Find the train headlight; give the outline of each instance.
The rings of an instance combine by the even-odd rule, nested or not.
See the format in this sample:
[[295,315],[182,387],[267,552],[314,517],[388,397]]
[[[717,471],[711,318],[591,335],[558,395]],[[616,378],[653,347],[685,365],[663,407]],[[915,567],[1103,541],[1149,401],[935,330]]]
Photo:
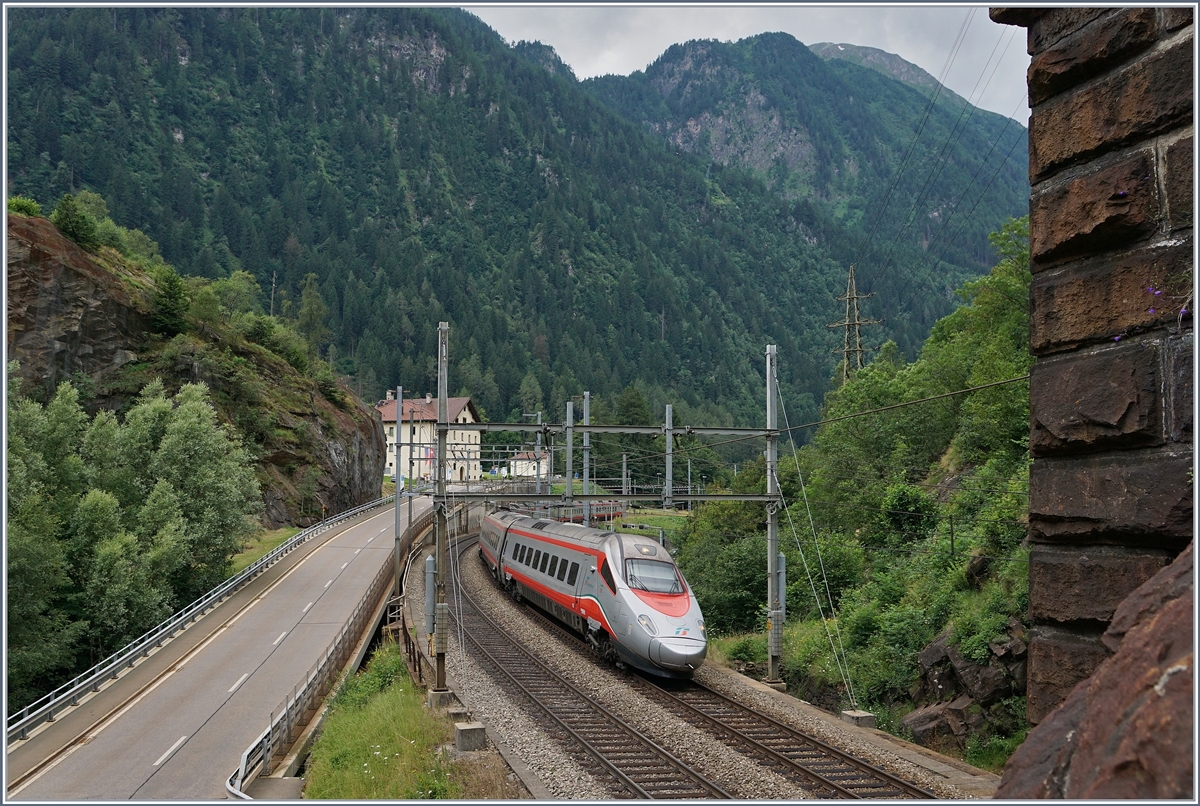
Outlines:
[[646,615],[639,615],[638,622],[651,636],[657,636],[658,632],[651,618]]
[[697,622],[700,632],[702,638],[706,639],[706,629],[704,620],[701,617]]

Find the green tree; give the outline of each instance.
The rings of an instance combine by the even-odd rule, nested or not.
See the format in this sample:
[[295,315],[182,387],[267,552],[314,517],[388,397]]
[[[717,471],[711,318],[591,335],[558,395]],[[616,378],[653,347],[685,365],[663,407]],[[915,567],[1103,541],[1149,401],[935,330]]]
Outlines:
[[310,273],[306,277],[301,295],[300,306],[297,317],[297,329],[304,337],[313,355],[318,355],[322,346],[328,343],[331,333],[325,322],[330,310],[318,289],[318,274]]
[[155,281],[154,303],[155,307],[153,321],[155,331],[169,337],[183,333],[187,327],[186,315],[191,305],[191,301],[185,282],[170,265],[162,264],[156,268],[152,275]]
[[96,222],[76,200],[74,196],[68,193],[61,198],[51,214],[50,220],[65,236],[87,251],[95,252],[99,245],[96,234]]

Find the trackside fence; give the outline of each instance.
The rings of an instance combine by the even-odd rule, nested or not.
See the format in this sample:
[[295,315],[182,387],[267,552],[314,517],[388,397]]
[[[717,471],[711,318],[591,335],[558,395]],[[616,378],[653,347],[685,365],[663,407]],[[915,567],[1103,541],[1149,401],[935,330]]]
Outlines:
[[[347,622],[319,660],[271,715],[266,729],[242,754],[238,768],[226,780],[225,787],[230,796],[239,799],[251,799],[243,789],[254,777],[271,775],[276,757],[287,752],[337,682],[379,601],[385,593],[393,572],[393,565],[387,562],[379,571]],[[429,510],[413,523],[412,533],[405,537],[410,544],[415,534],[419,534],[433,523],[435,511]]]
[[390,503],[396,496],[388,496],[335,515],[301,531],[245,569],[204,595],[105,660],[6,719],[6,740],[7,744],[28,738],[28,731],[45,722],[51,722],[66,709],[76,705],[89,693],[99,691],[101,687],[135,665],[137,661],[148,656],[152,649],[159,647],[192,624],[200,617],[230,596],[277,561],[312,538],[363,513]]

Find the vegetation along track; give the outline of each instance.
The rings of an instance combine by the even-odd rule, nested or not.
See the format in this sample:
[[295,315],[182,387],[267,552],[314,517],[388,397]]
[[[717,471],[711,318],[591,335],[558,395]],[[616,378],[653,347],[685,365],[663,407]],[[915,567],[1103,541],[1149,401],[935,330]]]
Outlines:
[[[920,799],[933,801],[937,796],[886,771],[862,761],[807,734],[751,709],[695,681],[670,681],[652,682],[632,672],[628,676],[631,687],[687,723],[725,740],[729,746],[756,760],[781,775],[795,781],[818,798]],[[529,616],[580,648],[582,655],[591,653],[577,635],[530,607],[525,609]]]
[[499,681],[506,681],[544,714],[548,733],[559,738],[564,746],[575,749],[578,762],[600,779],[611,781],[616,796],[650,798],[731,798],[728,793],[587,696],[520,646],[518,642],[486,615],[465,589],[460,592],[464,607],[460,616],[464,635],[481,653],[477,659]]

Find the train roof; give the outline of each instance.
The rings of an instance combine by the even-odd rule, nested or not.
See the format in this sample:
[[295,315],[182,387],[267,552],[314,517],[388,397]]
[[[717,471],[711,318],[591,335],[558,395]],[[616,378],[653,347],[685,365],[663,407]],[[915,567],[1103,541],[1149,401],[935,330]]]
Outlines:
[[[507,510],[496,510],[489,515],[508,526],[539,531],[598,549],[608,540],[617,539],[624,555],[633,556],[638,554],[672,562],[669,553],[655,541],[646,536],[635,534],[621,533],[587,527],[574,523],[535,518]],[[648,550],[638,547],[652,547]]]

